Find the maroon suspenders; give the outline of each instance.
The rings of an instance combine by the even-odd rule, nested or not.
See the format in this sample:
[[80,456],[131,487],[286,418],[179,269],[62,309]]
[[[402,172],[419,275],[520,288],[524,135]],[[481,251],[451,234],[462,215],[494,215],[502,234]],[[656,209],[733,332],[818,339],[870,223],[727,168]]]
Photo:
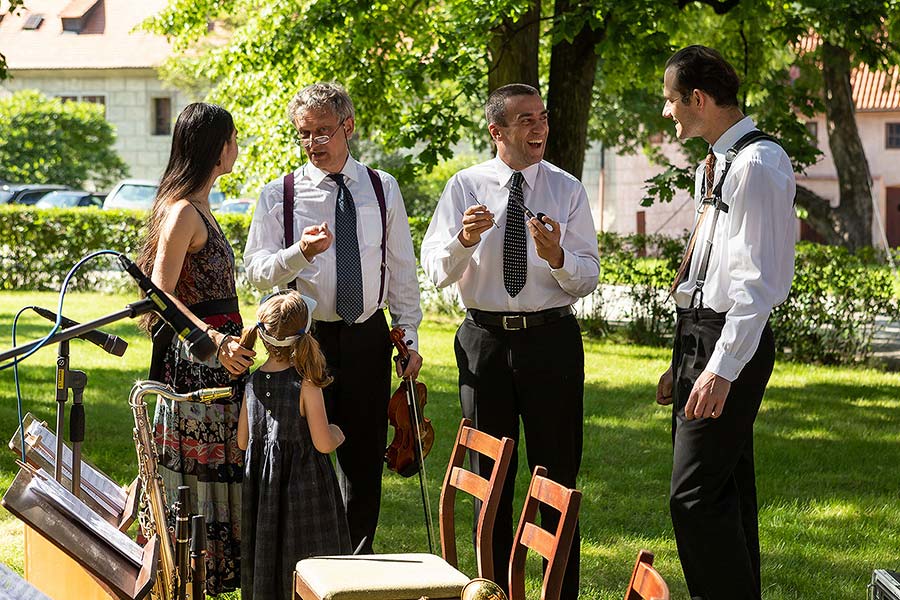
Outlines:
[[[386,203],[383,185],[381,179],[375,171],[367,166],[366,169],[374,189],[380,212],[382,229],[381,248],[381,275],[378,305],[380,305],[384,297],[385,274],[386,268],[386,237],[387,233],[386,210]],[[294,244],[294,172],[285,175],[283,179],[283,212],[284,234],[284,247],[287,248]],[[296,289],[296,280],[292,280],[287,286],[292,289]]]

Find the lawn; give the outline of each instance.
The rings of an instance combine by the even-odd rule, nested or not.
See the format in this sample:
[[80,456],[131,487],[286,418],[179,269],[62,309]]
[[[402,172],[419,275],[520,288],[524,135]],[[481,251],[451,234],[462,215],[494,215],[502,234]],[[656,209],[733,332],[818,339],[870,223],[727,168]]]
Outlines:
[[[765,600],[862,598],[874,568],[900,569],[900,375],[869,370],[779,363],[776,368],[757,422],[756,439]],[[669,359],[667,350],[586,339],[585,450],[579,484],[584,493],[582,508],[582,599],[621,599],[638,549],[644,547],[656,552],[658,566],[676,598],[687,598],[669,520],[667,497],[670,462],[669,412],[653,403],[655,381]],[[85,342],[72,343],[72,367],[87,372],[88,383],[84,398],[87,414],[86,458],[123,484],[136,475],[131,413],[126,401],[132,382],[145,375],[150,345],[131,322],[106,328],[131,344],[124,358],[114,358]],[[452,341],[457,323],[446,317],[428,317],[420,335],[425,364],[421,378],[429,387],[426,415],[433,420],[438,439],[427,461],[430,499],[436,521],[441,480],[459,419]],[[426,551],[427,546],[416,478],[407,480],[386,472],[381,523],[375,545],[378,552]],[[54,377],[55,349],[44,349],[21,366],[24,409],[51,423],[55,422]],[[20,307],[32,303],[55,309],[55,293],[2,293],[0,297],[0,350],[10,347],[12,317]],[[66,302],[65,315],[86,321],[120,309],[133,297],[74,294]],[[0,511],[0,561],[22,571],[22,525],[5,511]],[[7,441],[16,429],[15,389],[11,370],[0,371],[0,436]],[[31,316],[21,321],[17,339],[20,344],[46,333],[49,323]],[[16,471],[12,451],[0,453],[0,490],[6,490]],[[467,516],[459,528],[463,570],[472,574],[474,562],[467,540]],[[520,455],[519,492],[527,486],[524,455]],[[470,508],[461,501],[457,513],[468,515]],[[246,306],[243,314],[249,319],[254,308]]]

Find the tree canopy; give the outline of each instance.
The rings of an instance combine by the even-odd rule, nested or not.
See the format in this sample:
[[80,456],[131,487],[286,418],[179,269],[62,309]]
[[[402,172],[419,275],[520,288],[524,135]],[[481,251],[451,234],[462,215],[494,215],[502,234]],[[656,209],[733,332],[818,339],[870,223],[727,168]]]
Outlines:
[[[742,107],[765,130],[779,137],[800,172],[820,156],[804,124],[811,115],[826,113],[829,133],[853,147],[854,128],[832,126],[831,119],[847,120],[847,115],[828,108],[847,104],[836,88],[849,85],[849,68],[860,61],[878,69],[900,62],[896,45],[898,0],[758,0],[657,1],[653,0],[449,0],[438,3],[403,0],[171,0],[167,9],[149,22],[147,27],[171,37],[181,51],[167,66],[167,77],[178,85],[191,87],[233,110],[244,138],[239,175],[253,188],[303,160],[293,144],[285,107],[294,92],[313,81],[332,80],[346,85],[357,106],[360,138],[373,141],[384,153],[404,156],[398,175],[402,181],[450,156],[463,137],[486,146],[481,106],[490,88],[517,80],[533,84],[543,91],[552,123],[546,158],[579,177],[587,145],[592,140],[623,151],[644,151],[665,165],[664,173],[653,181],[649,191],[659,200],[671,198],[673,186],[686,184],[688,168],[702,151],[703,142],[687,143],[688,163],[670,166],[650,139],[659,133],[671,140],[675,129],[660,116],[664,60],[680,47],[698,42],[719,49],[742,75]],[[846,212],[833,211],[809,190],[797,195],[815,228],[828,230],[833,241],[860,245],[860,227],[847,227],[848,220],[866,221],[858,215],[864,178],[848,159],[837,167],[849,176],[841,188]],[[819,44],[804,48],[797,41],[812,34]]]
[[105,119],[102,105],[80,102],[63,102],[59,99],[50,99],[33,90],[25,90],[0,99],[0,179],[14,182],[62,184],[78,188],[90,179],[101,189],[111,186],[115,181],[127,176],[128,170],[126,165],[114,150],[115,134],[112,127]]

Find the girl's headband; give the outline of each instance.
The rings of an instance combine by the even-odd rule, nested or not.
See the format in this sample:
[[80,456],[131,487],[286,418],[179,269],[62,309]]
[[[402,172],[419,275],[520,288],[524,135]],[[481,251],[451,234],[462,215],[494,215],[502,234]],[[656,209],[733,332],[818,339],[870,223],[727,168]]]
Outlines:
[[[313,313],[317,305],[316,299],[300,294],[301,298],[305,304],[308,312],[306,325],[300,331],[293,335],[280,339],[266,332],[264,324],[258,321],[256,325],[260,337],[267,343],[273,346],[280,347],[286,347],[290,346],[303,335],[309,332],[312,324]],[[263,297],[260,301],[259,305],[261,306],[272,297],[292,293],[299,293],[294,290],[286,289],[273,292]]]

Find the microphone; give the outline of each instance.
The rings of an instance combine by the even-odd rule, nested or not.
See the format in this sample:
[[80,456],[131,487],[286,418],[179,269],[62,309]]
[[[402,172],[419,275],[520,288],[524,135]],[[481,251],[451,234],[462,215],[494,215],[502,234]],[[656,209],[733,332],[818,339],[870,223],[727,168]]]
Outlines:
[[[94,330],[82,334],[77,337],[88,341],[103,349],[106,352],[116,356],[123,356],[129,343],[115,335],[108,334],[98,330]],[[57,319],[57,314],[47,309],[41,307],[33,306],[32,309],[41,316],[50,321],[55,323]],[[81,324],[64,316],[61,316],[61,324],[63,328],[71,328]]]
[[181,340],[186,344],[190,353],[195,357],[201,360],[207,360],[216,353],[216,345],[206,332],[196,326],[194,322],[175,305],[166,293],[161,290],[142,272],[138,266],[123,254],[118,254],[118,260],[123,269],[135,280],[146,295],[157,306],[154,310],[176,333]]

